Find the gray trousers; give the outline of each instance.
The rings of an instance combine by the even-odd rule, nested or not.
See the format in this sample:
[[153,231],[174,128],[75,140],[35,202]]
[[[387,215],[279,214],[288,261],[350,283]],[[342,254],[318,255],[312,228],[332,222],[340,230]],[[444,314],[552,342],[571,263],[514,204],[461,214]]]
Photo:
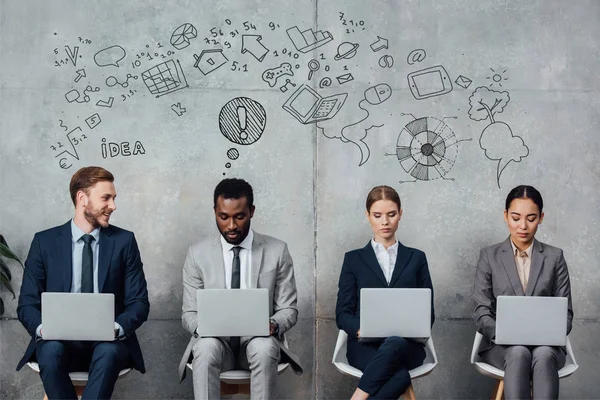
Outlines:
[[193,386],[195,399],[220,399],[220,373],[234,369],[250,370],[251,380],[250,385],[251,399],[274,399],[277,379],[277,372],[280,350],[279,343],[274,336],[268,337],[255,337],[242,344],[239,355],[234,355],[227,339],[207,338],[200,338],[195,344],[192,350],[193,356]]
[[559,385],[558,370],[564,366],[566,361],[565,351],[561,347],[541,346],[511,346],[496,345],[481,354],[482,360],[487,363],[504,370],[505,374],[504,383],[504,396],[505,400],[520,399],[531,399],[531,390],[535,399],[545,400],[552,399],[558,399]]

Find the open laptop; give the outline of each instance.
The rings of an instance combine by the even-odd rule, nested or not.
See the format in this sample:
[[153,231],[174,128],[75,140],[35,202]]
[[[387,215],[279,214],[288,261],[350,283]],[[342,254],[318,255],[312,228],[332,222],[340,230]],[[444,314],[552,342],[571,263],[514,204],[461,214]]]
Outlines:
[[309,86],[302,84],[283,105],[283,108],[302,123],[306,124],[330,119],[334,117],[343,105],[347,97],[347,93],[342,93],[324,98]]
[[568,299],[563,297],[515,296],[497,296],[497,302],[495,343],[503,345],[533,345],[566,346]]
[[45,292],[41,295],[42,336],[44,340],[66,340],[89,341],[114,341],[115,335],[114,294],[96,293],[67,293]]
[[201,289],[197,290],[198,335],[202,337],[254,336],[269,336],[269,316],[268,289]]
[[360,307],[360,336],[365,339],[376,338],[383,338],[391,336],[398,336],[406,338],[425,339],[430,337],[431,323],[431,289],[425,289],[366,288],[362,288],[361,292]]

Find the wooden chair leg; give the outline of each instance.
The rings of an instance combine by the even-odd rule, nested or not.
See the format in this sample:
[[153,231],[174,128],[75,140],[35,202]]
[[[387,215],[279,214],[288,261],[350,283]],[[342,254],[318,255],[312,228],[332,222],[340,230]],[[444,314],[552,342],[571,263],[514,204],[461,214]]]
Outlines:
[[411,384],[402,396],[403,399],[408,400],[416,400],[416,398],[412,384]]
[[503,393],[504,387],[504,382],[501,378],[501,380],[497,380],[497,382],[494,390],[492,394],[491,400],[500,400],[504,399]]
[[239,389],[238,385],[233,384],[229,384],[221,381],[220,385],[220,389],[221,395],[230,395],[237,394]]

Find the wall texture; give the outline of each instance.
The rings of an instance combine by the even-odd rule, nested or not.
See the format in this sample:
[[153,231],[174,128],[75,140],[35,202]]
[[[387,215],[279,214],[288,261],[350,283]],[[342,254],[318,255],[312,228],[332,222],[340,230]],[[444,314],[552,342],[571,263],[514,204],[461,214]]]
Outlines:
[[[402,196],[404,213],[397,239],[426,252],[435,288],[437,321],[432,332],[440,363],[431,375],[414,382],[418,398],[487,398],[495,382],[477,374],[468,361],[474,333],[470,295],[479,249],[508,236],[502,217],[504,196],[512,187],[524,183],[535,185],[546,198],[545,219],[537,238],[564,249],[571,276],[575,321],[571,339],[580,369],[561,383],[561,399],[598,398],[599,269],[600,175],[598,130],[600,103],[599,1],[589,0],[389,1],[162,1],[49,2],[0,0],[0,231],[23,260],[35,232],[67,221],[73,215],[67,189],[71,174],[84,165],[101,165],[115,173],[119,201],[111,222],[137,233],[149,287],[152,314],[138,332],[149,371],[144,375],[135,372],[117,385],[114,398],[192,398],[191,379],[178,384],[177,365],[188,339],[180,323],[181,272],[187,246],[199,237],[216,234],[212,209],[212,189],[222,177],[244,177],[254,186],[257,208],[252,227],[287,241],[296,266],[300,317],[288,340],[301,356],[306,372],[301,378],[288,371],[280,377],[280,398],[348,399],[357,382],[337,372],[331,362],[337,331],[334,313],[338,278],[344,252],[366,245],[371,231],[364,217],[364,199],[371,186],[388,183]],[[0,322],[0,398],[42,398],[41,381],[32,371],[14,371],[29,338],[16,317],[16,303],[6,290],[1,291],[7,309]],[[12,263],[14,286],[19,289],[22,272]]]

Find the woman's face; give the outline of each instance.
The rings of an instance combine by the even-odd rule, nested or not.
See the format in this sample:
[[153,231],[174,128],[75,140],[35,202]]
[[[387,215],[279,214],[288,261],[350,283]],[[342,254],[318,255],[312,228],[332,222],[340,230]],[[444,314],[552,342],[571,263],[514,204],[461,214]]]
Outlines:
[[393,239],[398,228],[398,225],[402,215],[402,211],[395,202],[388,200],[378,200],[372,204],[371,209],[365,213],[371,225],[373,232],[376,241],[387,241]]
[[539,225],[543,221],[544,214],[540,212],[538,206],[530,199],[514,199],[510,204],[509,209],[504,211],[504,218],[507,223],[511,239],[516,246],[523,250],[529,247],[533,241],[535,235]]

